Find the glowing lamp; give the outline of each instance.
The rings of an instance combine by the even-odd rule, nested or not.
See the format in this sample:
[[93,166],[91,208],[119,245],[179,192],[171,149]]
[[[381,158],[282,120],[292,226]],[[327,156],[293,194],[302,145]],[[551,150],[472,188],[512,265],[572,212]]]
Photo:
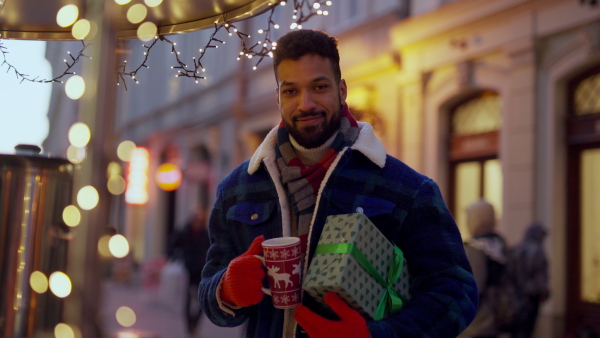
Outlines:
[[156,174],[156,180],[158,187],[166,191],[171,191],[175,190],[180,186],[182,178],[182,174],[180,169],[175,164],[169,163],[164,163],[158,167]]

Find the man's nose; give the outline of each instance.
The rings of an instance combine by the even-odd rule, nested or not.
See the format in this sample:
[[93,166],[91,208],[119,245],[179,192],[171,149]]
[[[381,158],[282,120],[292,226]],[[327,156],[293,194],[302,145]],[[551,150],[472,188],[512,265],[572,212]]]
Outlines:
[[313,95],[308,91],[304,91],[300,96],[300,100],[298,110],[305,112],[309,112],[315,110],[316,108],[316,104]]

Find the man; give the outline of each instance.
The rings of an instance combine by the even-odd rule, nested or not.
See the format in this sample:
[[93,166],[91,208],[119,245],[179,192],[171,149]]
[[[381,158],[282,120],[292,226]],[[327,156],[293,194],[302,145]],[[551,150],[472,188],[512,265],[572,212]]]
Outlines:
[[461,337],[494,338],[500,334],[499,324],[495,316],[495,309],[493,297],[496,292],[505,269],[507,259],[506,254],[507,249],[504,238],[495,231],[496,221],[494,207],[484,199],[478,199],[467,207],[466,212],[468,228],[472,237],[465,245],[465,250],[473,272],[478,288],[480,302],[477,314],[471,324],[466,328]]
[[547,235],[547,230],[543,225],[537,222],[532,222],[527,229],[522,240],[511,250],[509,255],[511,265],[508,269],[516,284],[523,295],[523,307],[520,320],[516,323],[514,328],[511,333],[513,338],[521,338],[532,337],[537,319],[540,305],[548,299],[550,294],[549,285],[548,264],[544,248],[544,241]]
[[[252,158],[235,169],[219,186],[209,225],[211,244],[199,294],[203,309],[212,322],[221,326],[237,326],[247,321],[246,337],[283,337],[308,335],[312,337],[456,337],[472,320],[476,311],[477,291],[457,227],[441,196],[436,184],[386,153],[369,124],[356,122],[345,104],[347,89],[345,81],[341,77],[336,39],[318,31],[297,29],[279,39],[274,55],[277,101],[283,122],[269,133]],[[327,294],[325,300],[338,315],[333,317],[304,292],[303,304],[288,310],[274,309],[270,296],[264,296],[261,288],[266,279],[260,260],[253,256],[262,252],[260,244],[263,239],[285,236],[299,236],[304,244],[305,256],[302,269],[305,275],[328,215],[353,213],[358,211],[365,213],[384,235],[404,252],[411,276],[411,298],[400,311],[379,321],[367,320],[334,293]]]

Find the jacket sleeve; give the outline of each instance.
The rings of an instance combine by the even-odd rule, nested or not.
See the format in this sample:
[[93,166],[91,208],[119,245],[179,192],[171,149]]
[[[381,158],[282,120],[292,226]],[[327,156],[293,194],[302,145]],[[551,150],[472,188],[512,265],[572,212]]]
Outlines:
[[232,309],[222,304],[217,294],[219,285],[230,261],[239,255],[236,250],[231,234],[228,230],[226,215],[226,210],[223,210],[223,202],[221,197],[222,185],[220,185],[217,191],[217,198],[209,220],[209,236],[211,244],[207,254],[207,260],[202,273],[202,278],[199,288],[199,301],[203,311],[212,323],[219,326],[233,327],[242,324],[247,318],[247,312],[249,308]]
[[398,313],[378,321],[369,321],[368,326],[372,337],[457,337],[473,319],[476,313],[478,301],[477,289],[458,229],[453,218],[444,202],[436,183],[427,178],[415,193],[412,205],[401,226],[396,243],[403,251],[411,274],[411,298]]

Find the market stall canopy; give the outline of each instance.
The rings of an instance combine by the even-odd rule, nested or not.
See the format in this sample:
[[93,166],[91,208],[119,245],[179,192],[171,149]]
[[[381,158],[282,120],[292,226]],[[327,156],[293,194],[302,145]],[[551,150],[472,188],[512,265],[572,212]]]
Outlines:
[[[150,21],[158,26],[158,33],[163,35],[195,31],[213,26],[216,21],[238,21],[258,15],[266,11],[274,5],[274,0],[164,0],[161,4],[155,7],[148,7],[148,13],[145,20]],[[57,24],[57,13],[65,5],[76,5],[79,9],[79,18],[86,18],[86,0],[0,0],[0,33],[2,38],[30,40],[75,40],[71,33],[71,27],[62,27]],[[115,20],[119,38],[137,38],[137,24],[130,23],[127,19],[127,11],[133,4],[144,4],[143,0],[134,0],[122,6],[117,5],[113,0],[104,0],[117,6]]]

